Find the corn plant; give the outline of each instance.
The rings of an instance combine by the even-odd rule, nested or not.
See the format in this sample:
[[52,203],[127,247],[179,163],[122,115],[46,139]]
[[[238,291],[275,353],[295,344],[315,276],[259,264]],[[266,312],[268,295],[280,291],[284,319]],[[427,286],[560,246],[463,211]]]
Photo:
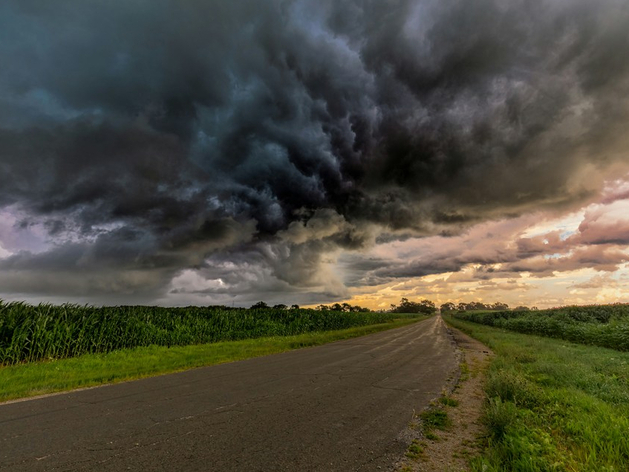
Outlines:
[[354,313],[300,309],[276,309],[272,308],[246,309],[222,307],[197,307],[173,308],[141,306],[96,307],[67,304],[57,306],[49,304],[30,305],[22,302],[5,303],[0,300],[0,366],[49,359],[67,358],[87,353],[102,353],[120,349],[152,345],[175,346],[270,336],[284,336],[316,331],[334,330],[379,323],[389,322],[404,315],[384,313]]

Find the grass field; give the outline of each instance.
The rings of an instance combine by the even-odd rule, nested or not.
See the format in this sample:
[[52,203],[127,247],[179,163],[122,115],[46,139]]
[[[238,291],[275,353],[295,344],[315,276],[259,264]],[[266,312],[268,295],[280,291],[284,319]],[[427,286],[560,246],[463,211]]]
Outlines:
[[456,318],[463,320],[506,329],[522,333],[538,335],[562,339],[583,344],[605,347],[623,351],[629,351],[629,304],[624,304],[607,305],[572,306],[546,310],[524,311],[506,311],[466,312],[452,315]]
[[224,307],[196,307],[174,308],[137,306],[104,307],[82,306],[67,304],[58,306],[43,304],[35,306],[24,303],[4,303],[0,300],[0,365],[10,365],[26,362],[68,358],[90,353],[103,353],[130,348],[155,345],[171,347],[274,336],[288,336],[320,331],[338,330],[389,322],[395,319],[417,316],[404,314],[324,311],[301,309],[236,309]]
[[424,316],[391,321],[386,323],[325,332],[315,332],[292,336],[279,336],[195,345],[169,347],[157,346],[139,347],[98,354],[87,354],[73,358],[50,361],[43,361],[0,367],[0,402],[20,398],[129,380],[205,366],[283,352],[304,347],[320,345],[331,342],[365,335],[406,325],[427,318]]
[[446,316],[447,322],[485,343],[495,352],[496,356],[489,369],[485,388],[487,396],[485,419],[489,434],[485,441],[485,454],[472,460],[472,470],[480,472],[515,471],[581,471],[596,472],[629,471],[629,353],[598,347],[576,344],[561,340],[511,332]]

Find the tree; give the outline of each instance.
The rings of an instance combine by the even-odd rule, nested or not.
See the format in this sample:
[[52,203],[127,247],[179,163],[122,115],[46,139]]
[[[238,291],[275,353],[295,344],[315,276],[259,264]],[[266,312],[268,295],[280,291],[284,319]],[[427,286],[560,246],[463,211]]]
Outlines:
[[300,308],[300,306],[296,304],[293,304],[291,307],[292,310],[299,310]]
[[456,310],[456,306],[455,304],[451,302],[449,302],[442,304],[440,307],[441,312],[448,312]]
[[259,301],[250,307],[250,309],[262,309],[269,308],[269,306],[263,301]]
[[400,304],[396,306],[392,304],[391,307],[391,312],[396,313],[420,313],[431,314],[435,312],[436,310],[435,304],[429,300],[422,300],[420,303],[416,302],[410,301],[406,298],[402,298]]
[[472,302],[468,304],[468,310],[484,310],[489,309],[489,307],[481,302]]
[[509,308],[508,304],[500,302],[497,302],[490,306],[492,310],[503,311],[508,310]]
[[289,309],[288,308],[288,306],[284,304],[277,304],[273,306],[274,309],[283,310]]
[[[333,311],[349,313],[352,312],[369,312],[372,310],[358,306],[359,305],[354,306],[345,302],[341,304],[339,302],[329,306],[323,305],[318,305],[315,309],[322,311]],[[299,308],[296,304],[292,306]]]
[[434,302],[430,301],[431,300],[423,299],[419,304],[419,309],[421,313],[430,314],[435,313],[437,310]]

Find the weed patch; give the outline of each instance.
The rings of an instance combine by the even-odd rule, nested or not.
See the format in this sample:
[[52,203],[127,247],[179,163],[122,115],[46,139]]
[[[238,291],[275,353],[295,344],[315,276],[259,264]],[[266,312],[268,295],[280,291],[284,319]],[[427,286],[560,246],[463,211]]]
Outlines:
[[438,407],[432,407],[425,411],[420,414],[420,418],[425,429],[429,431],[433,429],[439,429],[443,430],[450,426],[451,423],[447,413],[445,410]]
[[499,397],[490,397],[489,399],[485,417],[485,422],[493,440],[500,441],[505,437],[509,427],[515,424],[517,419],[517,407],[512,401],[504,401]]
[[440,403],[446,406],[455,407],[459,406],[459,401],[450,397],[443,395],[445,396],[440,397],[439,402]]
[[406,457],[410,459],[416,460],[420,458],[423,453],[423,447],[419,441],[417,440],[413,440],[406,453]]

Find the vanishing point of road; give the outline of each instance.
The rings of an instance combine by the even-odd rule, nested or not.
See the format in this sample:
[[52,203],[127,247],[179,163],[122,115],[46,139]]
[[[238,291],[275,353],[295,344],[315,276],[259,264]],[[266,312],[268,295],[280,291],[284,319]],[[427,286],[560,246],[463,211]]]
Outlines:
[[326,345],[140,380],[0,405],[0,471],[7,471],[217,471],[367,471],[390,470],[409,445],[404,435],[414,412],[419,412],[437,396],[457,368],[455,348],[439,315],[429,319],[400,328]]

